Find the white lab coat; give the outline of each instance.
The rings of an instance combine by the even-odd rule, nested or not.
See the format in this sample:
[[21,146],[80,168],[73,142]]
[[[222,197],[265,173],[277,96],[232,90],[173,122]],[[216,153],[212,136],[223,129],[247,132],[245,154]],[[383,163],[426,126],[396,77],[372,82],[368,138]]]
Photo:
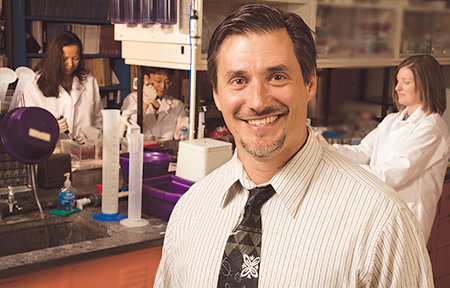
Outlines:
[[436,213],[437,203],[442,192],[443,183],[450,155],[450,139],[448,127],[442,117],[438,114],[434,113],[427,116],[419,107],[407,120],[403,120],[406,109],[400,113],[388,114],[383,121],[361,141],[360,145],[355,146],[345,145],[334,145],[338,152],[360,165],[394,188],[405,201],[418,219],[426,241],[428,240]]
[[67,119],[67,123],[72,137],[80,136],[84,127],[93,126],[98,128],[102,128],[102,116],[101,111],[103,108],[103,104],[96,79],[90,74],[88,74],[85,81],[81,83],[76,76],[73,79],[72,87],[70,95],[62,86],[59,86],[59,93],[58,98],[54,97],[45,97],[37,85],[38,74],[33,81],[28,83],[25,87],[22,100],[19,105],[23,107],[28,107],[35,106],[43,108],[47,110],[57,118],[62,115]]
[[[154,108],[150,104],[143,116],[143,132],[145,136],[150,136],[161,137],[165,140],[179,140],[180,136],[176,133],[181,129],[182,126],[189,127],[189,118],[186,112],[184,103],[179,100],[167,95],[166,95],[161,99],[162,105],[155,114]],[[128,110],[137,110],[137,92],[132,92],[125,98],[121,107],[121,111]],[[137,114],[131,115],[131,120],[137,122]],[[167,114],[164,108],[166,108]]]

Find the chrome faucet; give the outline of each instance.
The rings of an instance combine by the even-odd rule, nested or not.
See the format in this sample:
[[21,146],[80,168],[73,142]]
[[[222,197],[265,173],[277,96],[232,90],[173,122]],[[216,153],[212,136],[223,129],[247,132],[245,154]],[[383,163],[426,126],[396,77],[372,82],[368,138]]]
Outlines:
[[7,188],[8,192],[8,198],[6,199],[0,199],[0,203],[4,203],[8,204],[9,208],[9,212],[12,213],[14,209],[15,206],[19,212],[23,208],[19,206],[14,194],[13,187],[9,185],[2,183],[0,183],[0,186],[5,187]]

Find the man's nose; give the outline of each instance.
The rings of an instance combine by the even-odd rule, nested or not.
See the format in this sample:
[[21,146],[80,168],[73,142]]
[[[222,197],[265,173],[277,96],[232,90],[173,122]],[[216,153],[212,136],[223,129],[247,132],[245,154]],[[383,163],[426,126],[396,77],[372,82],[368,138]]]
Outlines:
[[258,81],[257,82],[253,82],[249,85],[248,90],[249,88],[248,94],[247,105],[252,109],[256,111],[261,111],[265,109],[268,105],[270,101],[271,97],[269,92],[266,86],[262,83]]

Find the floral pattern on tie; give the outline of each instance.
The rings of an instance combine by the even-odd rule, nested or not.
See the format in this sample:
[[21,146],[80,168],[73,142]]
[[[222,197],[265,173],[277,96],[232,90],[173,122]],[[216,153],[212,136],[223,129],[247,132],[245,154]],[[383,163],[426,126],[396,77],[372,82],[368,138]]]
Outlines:
[[260,262],[260,257],[248,256],[247,254],[243,254],[243,262],[242,266],[241,277],[246,277],[249,279],[253,278],[251,277],[258,278],[258,271],[259,267],[258,265]]

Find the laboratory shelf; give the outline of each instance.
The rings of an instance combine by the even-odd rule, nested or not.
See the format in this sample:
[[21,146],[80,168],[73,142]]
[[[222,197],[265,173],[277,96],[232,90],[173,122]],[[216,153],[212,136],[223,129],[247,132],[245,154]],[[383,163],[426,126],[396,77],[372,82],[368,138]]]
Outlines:
[[112,23],[108,20],[97,19],[77,18],[66,18],[58,17],[38,16],[25,16],[24,19],[27,20],[33,20],[51,22],[62,22],[75,23],[96,24],[103,24],[108,25]]
[[[98,7],[90,2],[91,6],[88,5],[83,8],[85,13],[72,14],[76,17],[61,17],[62,14],[58,14],[56,9],[48,10],[46,16],[32,15],[30,14],[38,14],[37,10],[33,9],[32,5],[37,5],[36,2],[21,0],[14,0],[12,3],[12,23],[13,31],[12,44],[14,52],[12,62],[14,68],[27,65],[30,61],[29,60],[43,57],[43,53],[30,53],[26,51],[26,35],[31,32],[29,30],[32,22],[38,21],[42,22],[43,35],[47,34],[47,24],[79,24],[88,26],[91,25],[112,25],[105,13],[101,14],[93,14],[89,7]],[[120,85],[115,85],[103,87],[99,90],[106,92],[111,92],[120,91],[124,98],[130,91],[130,67],[126,64],[122,58],[122,48],[120,44],[118,54],[105,54],[101,53],[95,54],[84,54],[84,58],[107,58],[111,59],[111,67],[114,71],[120,81]],[[48,0],[41,0],[39,5],[55,5],[56,2]],[[109,1],[100,1],[97,5],[108,5],[103,9],[109,9]],[[94,17],[89,17],[89,15],[93,16],[97,15],[97,19]],[[87,18],[80,18],[76,16],[84,17],[85,14]],[[99,10],[94,9],[96,12],[105,10]],[[71,3],[76,4],[71,2],[66,2],[67,5]],[[49,11],[53,11],[52,15]]]
[[[84,58],[119,58],[122,56],[119,54],[83,54]],[[44,54],[42,53],[26,53],[26,57],[29,58],[39,58],[43,57]]]

